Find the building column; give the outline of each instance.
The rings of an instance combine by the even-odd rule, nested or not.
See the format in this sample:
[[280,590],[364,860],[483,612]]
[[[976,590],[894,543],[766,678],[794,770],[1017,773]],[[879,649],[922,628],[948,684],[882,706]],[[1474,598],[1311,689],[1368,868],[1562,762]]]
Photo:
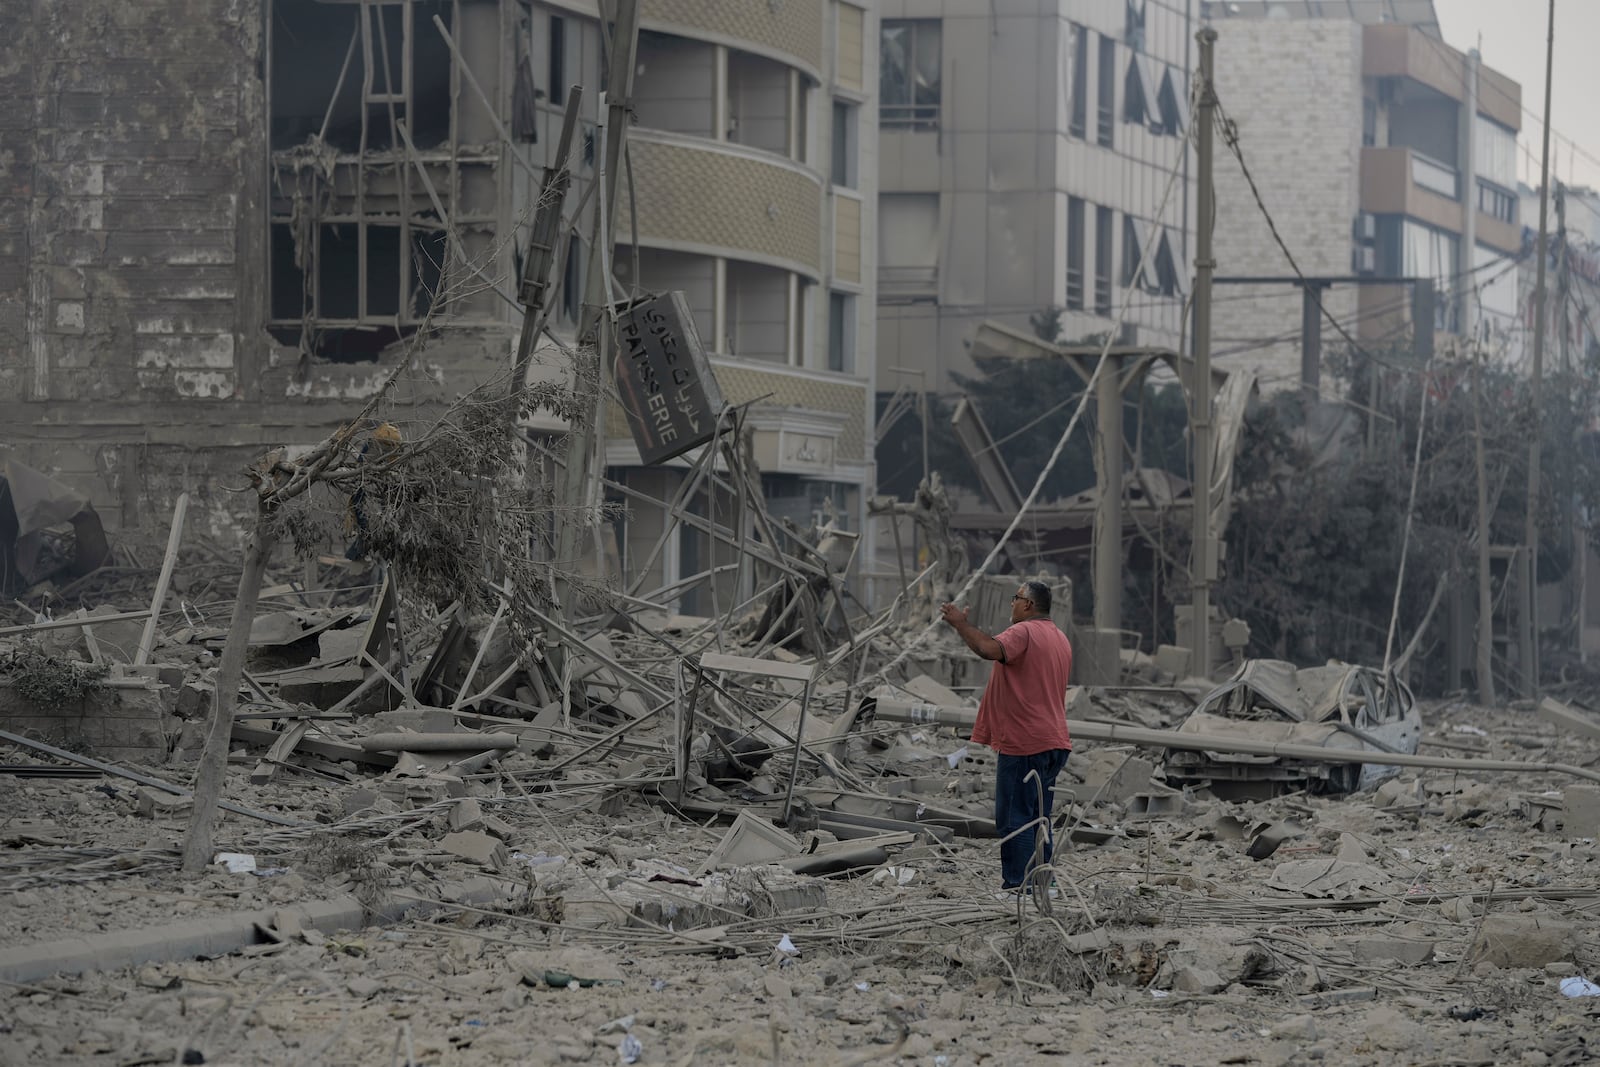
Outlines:
[[728,48],[722,45],[714,45],[713,50],[712,84],[713,107],[713,139],[726,142],[730,111],[728,61]]
[[724,354],[728,351],[726,343],[728,327],[727,270],[727,260],[723,257],[715,257],[713,261],[712,312],[712,337],[709,344],[713,353]]

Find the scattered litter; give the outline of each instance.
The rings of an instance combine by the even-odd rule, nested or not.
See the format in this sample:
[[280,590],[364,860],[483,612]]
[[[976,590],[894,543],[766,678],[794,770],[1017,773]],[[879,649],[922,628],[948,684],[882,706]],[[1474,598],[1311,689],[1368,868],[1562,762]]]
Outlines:
[[257,861],[253,855],[238,853],[225,852],[217,854],[213,862],[218,865],[222,865],[230,873],[238,874],[245,873],[254,873],[257,869]]
[[1600,986],[1581,976],[1572,976],[1561,979],[1559,986],[1561,993],[1565,996],[1571,998],[1577,998],[1600,997]]

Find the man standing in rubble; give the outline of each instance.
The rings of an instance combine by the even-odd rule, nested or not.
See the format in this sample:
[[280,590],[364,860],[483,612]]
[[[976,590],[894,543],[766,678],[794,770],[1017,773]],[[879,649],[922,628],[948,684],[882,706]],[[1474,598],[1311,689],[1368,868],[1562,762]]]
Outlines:
[[[1021,893],[1034,859],[1037,826],[1044,826],[1043,863],[1048,864],[1053,853],[1050,820],[1055,782],[1072,749],[1065,714],[1067,686],[1072,662],[1071,642],[1050,617],[1051,589],[1042,581],[1030,580],[1021,585],[1011,600],[1011,625],[994,637],[970,623],[965,612],[952,603],[942,605],[941,616],[976,655],[995,662],[981,700],[971,740],[997,751],[995,822],[1001,838],[1002,890]],[[1036,771],[1038,783],[1027,778]]]

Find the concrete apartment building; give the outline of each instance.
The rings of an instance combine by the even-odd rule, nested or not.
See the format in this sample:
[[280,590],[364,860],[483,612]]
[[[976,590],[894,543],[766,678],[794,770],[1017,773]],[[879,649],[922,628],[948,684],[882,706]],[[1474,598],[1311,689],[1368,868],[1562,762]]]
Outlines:
[[[1375,281],[1400,277],[1434,278],[1434,335],[1480,336],[1494,353],[1513,346],[1519,327],[1516,260],[1525,244],[1517,197],[1517,138],[1522,114],[1520,85],[1443,42],[1431,0],[1247,1],[1207,4],[1207,14],[1217,29],[1217,84],[1222,107],[1237,125],[1242,152],[1284,241],[1305,276]],[[1213,341],[1219,364],[1258,368],[1264,389],[1291,387],[1301,379],[1303,290],[1293,284],[1218,285]],[[1218,143],[1218,277],[1294,277],[1235,161]],[[1406,345],[1417,313],[1408,286],[1343,282],[1321,289],[1321,304],[1364,346]],[[1318,344],[1343,345],[1339,331],[1319,315]]]
[[[878,387],[949,391],[952,373],[974,370],[966,347],[979,323],[990,317],[1027,331],[1031,314],[1062,308],[1061,335],[1069,340],[1110,329],[1125,303],[1128,342],[1178,347],[1184,298],[1191,274],[1192,154],[1188,146],[1192,42],[1199,25],[1195,0],[881,0],[878,267]],[[1158,209],[1172,171],[1179,172],[1164,213]],[[1144,272],[1133,274],[1144,248],[1151,249]]]
[[[111,526],[163,522],[180,490],[196,495],[192,529],[236,530],[242,467],[271,446],[312,444],[358,410],[442,293],[420,373],[406,383],[405,403],[453,398],[510,364],[521,315],[511,301],[538,176],[555,141],[568,85],[586,87],[569,213],[594,179],[603,37],[596,0],[360,2],[158,0],[134,5],[72,0],[33,7],[0,47],[0,87],[11,102],[0,128],[0,424],[5,452],[86,492]],[[875,298],[875,227],[877,15],[849,0],[643,0],[629,179],[616,259],[622,291],[684,289],[728,402],[745,404],[773,510],[805,521],[828,501],[849,529],[862,529],[862,490],[870,490]],[[620,417],[612,417],[606,457],[614,476],[658,497],[671,497],[682,467],[642,468]],[[557,332],[572,333],[589,252],[586,235],[557,266]],[[657,563],[647,590],[705,566],[690,536]],[[632,515],[621,542],[653,544],[661,518]]]

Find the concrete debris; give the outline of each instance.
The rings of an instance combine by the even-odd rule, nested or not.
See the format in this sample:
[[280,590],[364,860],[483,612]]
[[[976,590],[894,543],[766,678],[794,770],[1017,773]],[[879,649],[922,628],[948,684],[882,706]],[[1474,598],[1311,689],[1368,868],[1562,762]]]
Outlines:
[[1589,785],[1569,785],[1562,791],[1562,824],[1566,836],[1592,839],[1600,838],[1600,787]]
[[1484,962],[1503,968],[1542,968],[1551,962],[1572,960],[1579,947],[1586,939],[1579,926],[1547,912],[1534,912],[1525,914],[1498,914],[1485,917],[1468,957],[1474,962]]
[[[1435,705],[1355,690],[1372,678],[1347,668],[1297,673],[1303,708],[1274,687],[1292,676],[1257,666],[1209,704],[1260,717],[1227,720],[1187,761],[1170,758],[1209,682],[1190,680],[1187,647],[1124,655],[1101,637],[1102,668],[1128,685],[1073,687],[1066,708],[1077,746],[1057,786],[1055,891],[995,903],[994,752],[969,741],[980,675],[943,638],[894,663],[922,619],[847,615],[817,543],[770,550],[763,534],[758,563],[789,589],[724,618],[697,618],[631,600],[579,625],[517,595],[476,608],[411,600],[366,570],[328,564],[274,579],[250,628],[214,852],[250,859],[180,880],[174,851],[195,806],[188,787],[214,704],[226,612],[167,604],[148,664],[116,652],[144,628],[119,608],[151,599],[139,591],[27,638],[0,638],[0,774],[11,776],[0,850],[0,982],[0,1051],[0,1063],[169,1062],[189,1048],[215,1063],[250,1047],[252,1062],[363,1062],[409,1024],[415,1062],[846,1062],[865,1049],[936,1064],[1037,1057],[1222,1063],[1240,1054],[1238,1033],[1262,1034],[1262,1061],[1426,1061],[1472,1023],[1443,1010],[1466,999],[1496,1006],[1496,1029],[1472,1030],[1478,1062],[1509,1062],[1574,1036],[1530,1006],[1593,959],[1600,791],[1580,774],[1600,753],[1577,701],[1538,714]],[[1322,751],[1369,752],[1370,709],[1461,758],[1389,772],[1313,758]],[[1298,747],[1289,755],[1204,747],[1283,726]],[[24,700],[17,677],[79,686],[69,707]],[[215,1024],[205,1031],[172,1007],[180,997],[217,997]],[[1187,1013],[1180,1038],[1161,1031],[1173,1009]],[[313,1056],[304,1038],[314,1025],[331,1044]]]
[[506,866],[509,861],[509,854],[503,842],[487,834],[473,831],[459,831],[448,834],[439,841],[439,847],[448,853],[473,862],[498,869]]

